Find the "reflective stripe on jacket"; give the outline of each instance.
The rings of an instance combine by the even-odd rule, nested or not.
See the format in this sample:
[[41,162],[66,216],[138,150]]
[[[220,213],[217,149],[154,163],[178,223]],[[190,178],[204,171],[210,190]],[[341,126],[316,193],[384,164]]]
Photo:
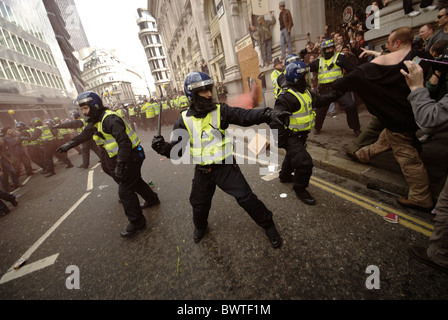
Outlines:
[[115,139],[112,135],[103,131],[103,123],[105,118],[110,115],[115,115],[121,118],[124,123],[126,127],[126,132],[132,144],[132,150],[140,144],[140,140],[136,134],[131,128],[127,121],[118,114],[110,110],[106,110],[105,114],[101,121],[96,124],[98,131],[102,136],[96,135],[94,137],[95,142],[99,145],[102,145],[108,153],[110,158],[117,156],[119,148],[118,144]]
[[296,97],[299,101],[301,106],[299,110],[293,113],[290,117],[289,125],[287,128],[292,131],[296,132],[305,131],[311,131],[315,124],[316,113],[312,109],[312,99],[311,95],[307,89],[305,94],[298,93],[290,89],[286,90]]
[[318,82],[320,84],[326,84],[331,83],[338,79],[343,77],[343,71],[341,67],[336,64],[338,58],[340,53],[335,53],[332,58],[328,60],[326,60],[322,56],[319,61]]
[[46,141],[52,141],[56,138],[55,137],[52,133],[50,127],[47,125],[38,127],[42,132],[42,134],[40,138],[40,140],[45,142]]
[[210,111],[205,118],[187,117],[187,111],[182,112],[183,121],[190,135],[190,154],[192,155],[194,164],[203,165],[207,165],[221,163],[227,158],[233,154],[233,145],[227,136],[225,130],[220,129],[221,119],[221,105],[217,103],[217,108],[211,112]]

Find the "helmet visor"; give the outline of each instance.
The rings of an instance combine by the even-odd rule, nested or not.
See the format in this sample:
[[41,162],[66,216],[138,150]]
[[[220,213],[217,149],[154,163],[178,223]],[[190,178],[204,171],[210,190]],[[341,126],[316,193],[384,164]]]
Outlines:
[[212,91],[214,86],[214,81],[211,79],[207,79],[209,80],[205,80],[193,83],[188,85],[187,89],[192,92],[197,91],[208,90]]

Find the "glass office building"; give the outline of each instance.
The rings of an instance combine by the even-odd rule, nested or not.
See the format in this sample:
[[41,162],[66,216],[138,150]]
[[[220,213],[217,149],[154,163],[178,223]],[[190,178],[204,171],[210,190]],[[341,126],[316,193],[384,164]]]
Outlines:
[[41,0],[28,0],[24,1],[10,0],[0,0],[0,127],[13,126],[16,121],[22,121],[28,124],[34,116],[44,119],[52,119],[57,116],[64,118],[68,116],[68,110],[72,108],[72,102],[78,95],[51,25],[44,5]]

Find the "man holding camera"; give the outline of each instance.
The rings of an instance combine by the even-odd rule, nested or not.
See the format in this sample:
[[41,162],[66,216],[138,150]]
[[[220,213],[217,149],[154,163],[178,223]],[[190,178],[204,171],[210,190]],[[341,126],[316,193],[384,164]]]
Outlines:
[[[401,72],[404,76],[411,91],[408,99],[411,104],[416,121],[419,125],[428,128],[433,128],[438,131],[443,131],[447,130],[448,120],[448,94],[438,102],[430,98],[430,94],[424,85],[424,73],[421,67],[413,62],[409,61],[405,61],[404,63],[408,70],[408,72],[402,69]],[[427,249],[419,246],[409,246],[409,254],[421,262],[448,273],[448,180],[439,196],[435,210],[436,214],[434,229],[429,241],[429,246]]]

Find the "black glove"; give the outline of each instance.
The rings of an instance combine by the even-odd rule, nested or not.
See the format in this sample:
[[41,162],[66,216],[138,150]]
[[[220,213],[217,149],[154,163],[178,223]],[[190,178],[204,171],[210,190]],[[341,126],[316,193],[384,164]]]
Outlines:
[[264,112],[264,116],[265,116],[268,123],[275,122],[281,125],[287,125],[288,123],[289,118],[292,114],[290,112],[286,111],[280,111],[274,110],[270,108],[266,108],[268,109]]
[[152,141],[152,149],[158,153],[160,154],[164,149],[165,147],[165,141],[163,136],[154,136],[153,140]]
[[126,166],[126,162],[118,161],[115,170],[115,176],[117,181],[120,182],[124,179],[123,178]]
[[60,146],[56,151],[56,152],[60,153],[64,153],[68,152],[68,151],[76,146],[76,143],[72,141],[69,142]]
[[335,90],[330,93],[330,95],[332,95],[333,102],[334,101],[338,100],[345,95],[345,92],[339,91],[340,90]]

